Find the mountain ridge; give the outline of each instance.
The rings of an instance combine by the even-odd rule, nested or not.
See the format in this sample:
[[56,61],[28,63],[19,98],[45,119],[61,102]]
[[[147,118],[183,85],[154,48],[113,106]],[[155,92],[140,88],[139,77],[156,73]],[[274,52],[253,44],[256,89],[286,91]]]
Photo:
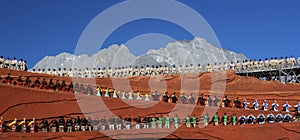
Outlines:
[[188,40],[171,42],[167,44],[164,48],[156,49],[158,50],[152,49],[148,50],[145,54],[137,56],[131,53],[128,47],[123,44],[119,45],[115,44],[103,49],[96,53],[90,56],[83,54],[77,56],[67,52],[63,52],[55,56],[46,56],[35,65],[32,69],[65,68],[76,68],[81,69],[99,67],[123,67],[131,65],[133,66],[160,65],[169,65],[167,66],[176,65],[176,66],[183,65],[189,65],[191,64],[196,65],[200,64],[204,66],[208,64],[219,63],[227,62],[228,63],[232,61],[243,60],[248,59],[245,55],[241,53],[237,53],[229,50],[213,46],[208,42],[204,38],[196,37],[192,40]]

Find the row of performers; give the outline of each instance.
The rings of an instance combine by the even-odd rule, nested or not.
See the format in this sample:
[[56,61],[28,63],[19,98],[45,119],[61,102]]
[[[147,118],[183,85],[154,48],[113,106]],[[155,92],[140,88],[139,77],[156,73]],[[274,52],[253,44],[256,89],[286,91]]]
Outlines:
[[[132,91],[127,92],[123,91],[123,92],[115,90],[110,90],[108,89],[104,90],[97,86],[96,91],[96,95],[99,96],[118,98],[121,96],[121,99],[137,100],[154,101],[158,101],[160,100],[164,102],[180,103],[185,104],[193,104],[197,103],[203,106],[219,106],[220,102],[217,96],[214,96],[214,99],[212,99],[209,94],[206,99],[202,93],[197,101],[192,93],[187,97],[183,92],[178,98],[175,92],[171,95],[166,91],[162,96],[156,91],[150,95],[151,94],[147,94],[143,95],[138,91],[135,93]],[[9,73],[2,82],[10,84],[12,83],[28,87],[44,89],[48,89],[60,91],[66,91],[85,94],[90,95],[94,95],[94,89],[89,85],[85,86],[81,84],[76,83],[75,85],[71,82],[68,86],[65,81],[60,82],[57,79],[54,83],[52,78],[47,82],[44,77],[41,82],[39,77],[32,83],[29,75],[24,82],[21,75],[13,82],[13,78]],[[239,108],[259,110],[260,105],[256,99],[252,103],[252,107],[246,99],[242,102],[237,98],[233,102],[233,107]],[[282,107],[283,111],[289,112],[290,108],[293,107],[295,108],[295,111],[300,111],[300,102],[292,107],[287,100]],[[226,95],[221,103],[223,107],[230,107],[231,102]],[[279,105],[275,99],[271,106],[271,110],[278,111]],[[267,111],[269,105],[265,99],[261,104],[261,109]],[[102,95],[104,91],[106,94]]]
[[34,119],[31,121],[26,121],[25,117],[21,122],[16,119],[10,123],[6,124],[1,116],[0,125],[0,132],[7,132],[10,127],[12,132],[36,132],[40,131],[45,132],[51,131],[52,132],[66,132],[81,131],[104,130],[113,130],[132,129],[134,126],[136,129],[159,128],[157,129],[168,128],[166,129],[174,128],[176,129],[180,127],[180,125],[184,125],[188,128],[193,127],[206,127],[210,124],[217,126],[221,124],[225,126],[230,124],[232,125],[259,124],[265,124],[266,122],[271,124],[277,122],[277,123],[290,122],[299,122],[300,115],[297,113],[293,116],[290,114],[284,114],[286,115],[279,114],[275,115],[272,113],[265,115],[260,113],[256,118],[253,114],[247,115],[249,116],[242,115],[238,117],[235,113],[233,115],[229,115],[225,113],[220,117],[217,111],[213,116],[209,116],[208,113],[198,118],[194,113],[192,116],[188,115],[184,118],[179,118],[176,113],[172,118],[168,114],[164,116],[160,114],[157,118],[155,115],[150,116],[148,115],[143,118],[139,116],[135,118],[131,118],[129,115],[124,118],[121,116],[115,117],[113,114],[109,119],[104,116],[99,120],[91,120],[91,118],[87,119],[84,117],[80,118],[79,116],[74,120],[70,117],[66,120],[62,117],[59,118],[58,121],[54,118],[49,122],[45,119],[38,123]]
[[[154,101],[158,101],[160,100],[164,102],[180,103],[185,104],[193,104],[197,103],[203,106],[219,106],[220,102],[217,96],[214,96],[214,99],[212,99],[209,94],[206,99],[202,93],[197,101],[192,93],[187,97],[183,92],[178,98],[175,92],[171,95],[166,91],[162,96],[156,91],[150,95],[147,92],[144,96],[138,91],[135,93],[132,91],[127,92],[123,91],[123,92],[115,90],[108,89],[104,90],[97,86],[96,91],[96,95],[99,96],[118,98],[121,96],[121,99],[137,100]],[[85,85],[76,83],[77,84],[73,85],[72,81],[68,86],[65,81],[60,82],[57,79],[54,83],[52,78],[47,82],[44,77],[41,82],[38,76],[34,82],[32,82],[29,75],[24,81],[20,75],[13,83],[13,78],[9,73],[4,79],[2,83],[6,83],[10,84],[12,83],[16,85],[20,85],[28,87],[52,90],[62,91],[66,91],[85,94],[90,95],[94,95],[94,90],[91,85],[83,86]],[[256,99],[255,100],[250,107],[250,103],[245,98],[242,103],[237,97],[233,102],[233,106],[237,108],[242,108],[247,109],[251,108],[255,110],[259,110],[260,105]],[[282,108],[283,111],[289,112],[290,108],[293,107],[295,108],[295,111],[300,111],[300,102],[293,106],[286,101]],[[230,107],[231,102],[226,95],[221,103],[223,107]],[[278,111],[279,105],[275,99],[271,106],[271,110]],[[267,111],[269,105],[265,99],[261,104],[261,109]],[[102,95],[104,91],[106,93]]]
[[0,68],[6,68],[10,69],[17,70],[27,71],[28,69],[27,65],[27,61],[22,59],[21,59],[18,61],[14,56],[13,59],[10,59],[9,57],[6,59],[5,60],[3,56],[0,56]]
[[47,119],[44,119],[38,123],[34,117],[32,120],[27,120],[24,117],[22,121],[18,121],[16,117],[13,122],[8,123],[3,120],[3,117],[1,117],[0,124],[0,132],[8,132],[8,130],[11,130],[11,132],[32,132],[32,133],[41,131],[42,132],[47,132],[50,130],[53,132],[63,132],[82,131],[91,131],[92,129],[91,118],[87,119],[84,117],[80,118],[78,115],[77,118],[73,121],[74,120],[70,117],[66,120],[65,121],[64,117],[60,117],[58,120],[54,117],[49,123]]
[[196,68],[193,64],[187,65],[182,65],[176,66],[174,65],[170,67],[166,65],[164,66],[161,65],[157,66],[152,65],[152,66],[147,65],[146,67],[142,66],[138,67],[139,66],[128,66],[118,67],[112,68],[113,67],[104,68],[106,67],[100,68],[94,68],[90,69],[90,68],[83,69],[71,68],[68,71],[67,68],[50,69],[50,67],[47,71],[44,69],[32,69],[32,71],[30,72],[48,74],[52,75],[73,77],[92,78],[117,77],[140,76],[150,76],[172,74],[187,74],[196,73],[217,71],[230,70],[234,70],[238,72],[245,71],[264,70],[281,67],[281,68],[286,67],[293,67],[298,64],[300,66],[300,57],[296,60],[292,55],[290,58],[286,57],[285,60],[282,56],[279,60],[277,57],[269,59],[266,58],[264,61],[260,59],[258,61],[254,60],[246,60],[234,62],[226,63],[228,62],[220,63],[222,62],[217,63],[207,64],[204,68],[204,72],[201,63]]
[[[101,90],[98,86],[97,89],[97,96],[102,96],[106,97],[119,98],[120,95],[122,100],[127,100],[125,99],[131,100],[158,101],[175,103],[190,104],[195,104],[195,103],[199,104],[203,106],[220,106],[220,102],[222,107],[231,107],[231,103],[232,101],[226,96],[222,101],[221,103],[217,96],[214,96],[214,99],[212,99],[209,94],[206,99],[202,93],[198,99],[194,96],[191,92],[189,96],[187,96],[183,93],[178,97],[175,92],[171,95],[169,95],[166,91],[162,96],[156,91],[150,95],[150,94],[145,93],[147,94],[143,95],[138,91],[137,90],[136,94],[131,91],[127,92],[123,92],[115,90],[113,92],[111,96],[111,90],[107,89],[106,88],[104,96],[103,94],[103,90]],[[244,98],[244,102],[239,101],[237,97],[233,102],[233,107],[238,108],[250,109],[259,110],[260,105],[256,98],[253,103],[252,101],[252,106],[250,106],[250,102],[249,102],[245,99]],[[294,107],[296,111],[300,111],[300,102],[293,106],[288,103],[288,101],[285,101],[285,103],[282,107],[282,111],[289,112],[290,108]],[[279,105],[275,99],[271,105],[271,110],[276,111],[278,111],[280,106]],[[261,104],[261,110],[267,111],[269,107],[269,105],[265,99]]]

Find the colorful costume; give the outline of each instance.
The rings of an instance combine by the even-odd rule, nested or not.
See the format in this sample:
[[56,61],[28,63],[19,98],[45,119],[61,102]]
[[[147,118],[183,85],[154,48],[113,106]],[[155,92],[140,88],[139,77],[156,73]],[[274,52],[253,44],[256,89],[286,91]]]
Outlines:
[[274,111],[278,111],[277,106],[278,108],[279,104],[278,105],[275,99],[274,102],[272,105],[272,110]]
[[283,106],[283,111],[289,112],[289,107],[290,107],[292,106],[288,104],[288,101],[286,101],[286,102]]
[[190,127],[191,121],[190,123],[191,120],[189,116],[188,115],[185,119],[187,129],[188,128],[190,128]]
[[131,100],[133,100],[134,99],[133,94],[131,91],[127,94],[129,95],[128,99]]
[[150,97],[148,93],[145,94],[145,99],[143,100],[147,101],[150,101]]
[[268,105],[268,104],[265,99],[262,104],[262,110],[267,111]]
[[257,123],[260,124],[264,124],[265,122],[265,116],[263,114],[259,114],[257,117]]
[[105,92],[105,97],[110,97],[109,90],[110,89],[106,89]]
[[259,104],[255,98],[255,101],[253,103],[253,108],[254,110],[258,110]]
[[118,94],[116,90],[114,90],[113,97],[113,98],[117,99],[115,98],[118,98]]

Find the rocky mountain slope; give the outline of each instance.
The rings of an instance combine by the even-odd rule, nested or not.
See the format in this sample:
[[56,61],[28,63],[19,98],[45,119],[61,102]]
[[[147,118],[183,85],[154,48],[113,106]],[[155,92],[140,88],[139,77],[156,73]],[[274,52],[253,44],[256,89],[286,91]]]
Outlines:
[[130,52],[129,48],[123,44],[119,45],[112,45],[107,48],[101,50],[97,53],[91,56],[85,55],[85,54],[77,56],[65,52],[57,55],[58,56],[47,56],[37,63],[33,68],[37,69],[60,68],[76,68],[81,69],[99,67],[119,67],[133,65],[133,66],[160,65],[177,65],[175,66],[184,65],[188,65],[192,64],[196,65],[200,64],[205,65],[208,63],[222,62],[227,62],[248,59],[245,55],[214,46],[209,43],[205,40],[199,37],[195,37],[193,40],[183,41],[178,41],[167,44],[165,48],[161,48],[157,50],[151,49],[145,54],[138,56],[136,56]]

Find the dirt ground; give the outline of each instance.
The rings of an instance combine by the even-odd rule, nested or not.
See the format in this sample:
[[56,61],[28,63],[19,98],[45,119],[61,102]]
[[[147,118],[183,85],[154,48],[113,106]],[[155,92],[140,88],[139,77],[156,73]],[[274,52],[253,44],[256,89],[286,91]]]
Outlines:
[[[176,113],[180,118],[184,118],[188,114],[194,114],[199,117],[208,112],[211,117],[216,111],[221,115],[226,112],[230,115],[235,113],[239,116],[252,114],[256,116],[261,113],[267,115],[271,111],[259,111],[230,108],[205,107],[197,105],[191,105],[175,104],[159,102],[132,101],[84,95],[58,91],[31,88],[20,86],[4,84],[0,84],[0,115],[7,121],[12,121],[15,117],[20,120],[23,118],[49,119],[61,116],[70,116],[74,117],[84,115],[93,119],[99,119],[104,116],[117,115],[136,117],[139,116],[143,117],[147,115],[154,116],[169,114],[172,118]],[[207,97],[207,95],[216,95],[221,99],[225,94],[232,100],[238,96],[240,100],[247,99],[250,103],[256,99],[261,103],[263,99],[266,99],[270,105],[275,99],[280,104],[280,110],[287,99],[291,105],[295,105],[300,99],[300,84],[282,84],[276,81],[260,81],[251,77],[243,77],[235,75],[233,71],[229,71],[225,73],[206,73],[190,75],[170,75],[163,77],[135,77],[127,79],[123,78],[109,79],[73,78],[52,76],[43,74],[35,74],[27,72],[17,71],[13,71],[5,69],[0,69],[0,75],[3,79],[9,72],[16,80],[16,77],[22,75],[25,81],[25,76],[31,76],[34,81],[36,77],[59,80],[64,80],[69,84],[71,81],[85,84],[86,85],[91,84],[94,88],[99,85],[102,89],[111,88],[127,91],[131,89],[135,91],[139,90],[143,94],[157,90],[161,93],[167,91],[170,93],[176,92],[178,96],[181,92],[197,94],[202,93]],[[270,124],[260,125],[256,124],[252,125],[236,126],[210,126],[203,128],[187,128],[183,126],[176,130],[168,130],[164,129],[160,130],[146,129],[137,130],[107,131],[103,132],[101,131],[62,133],[44,133],[40,132],[36,133],[4,133],[0,134],[0,139],[106,139],[110,138],[121,139],[146,138],[191,139],[257,139],[296,139],[300,139],[300,123],[294,123]],[[274,112],[275,115],[279,112]]]

